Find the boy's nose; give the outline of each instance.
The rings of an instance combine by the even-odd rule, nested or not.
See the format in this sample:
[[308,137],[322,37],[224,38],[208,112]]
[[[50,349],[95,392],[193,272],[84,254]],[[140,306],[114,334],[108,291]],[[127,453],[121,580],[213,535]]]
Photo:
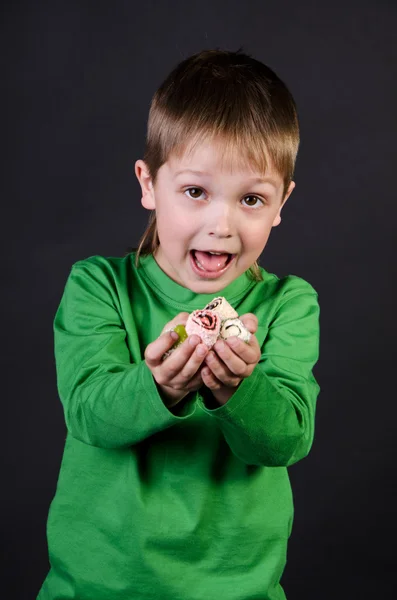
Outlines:
[[234,211],[229,207],[221,207],[221,209],[214,210],[212,214],[208,224],[209,228],[209,235],[220,238],[230,238],[235,234],[234,229]]

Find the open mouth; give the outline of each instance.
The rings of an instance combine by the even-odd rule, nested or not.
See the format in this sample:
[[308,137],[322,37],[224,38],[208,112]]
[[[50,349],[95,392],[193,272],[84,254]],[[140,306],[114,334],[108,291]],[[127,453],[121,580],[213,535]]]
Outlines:
[[236,255],[224,252],[215,252],[207,251],[191,250],[190,255],[192,267],[195,272],[202,277],[209,278],[214,278],[218,277],[226,271],[233,261]]

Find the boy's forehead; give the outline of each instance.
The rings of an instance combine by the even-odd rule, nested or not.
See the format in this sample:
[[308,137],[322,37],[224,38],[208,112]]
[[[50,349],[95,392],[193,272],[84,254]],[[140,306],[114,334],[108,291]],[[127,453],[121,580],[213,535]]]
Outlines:
[[278,183],[282,180],[281,176],[273,169],[271,165],[267,165],[266,170],[260,169],[256,163],[250,159],[247,152],[243,149],[224,144],[221,142],[204,142],[183,149],[170,155],[167,162],[175,177],[185,171],[195,171],[199,174],[214,174],[218,172],[224,172],[233,175],[242,175],[247,177],[268,178],[270,177]]

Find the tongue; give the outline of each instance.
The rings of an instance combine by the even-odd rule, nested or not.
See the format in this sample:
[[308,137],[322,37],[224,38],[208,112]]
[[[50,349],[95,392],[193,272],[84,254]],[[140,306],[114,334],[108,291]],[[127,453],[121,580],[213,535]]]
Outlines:
[[229,254],[225,253],[226,254],[215,255],[205,252],[199,251],[195,251],[194,255],[196,259],[204,269],[204,270],[212,272],[218,271],[224,268],[226,264]]

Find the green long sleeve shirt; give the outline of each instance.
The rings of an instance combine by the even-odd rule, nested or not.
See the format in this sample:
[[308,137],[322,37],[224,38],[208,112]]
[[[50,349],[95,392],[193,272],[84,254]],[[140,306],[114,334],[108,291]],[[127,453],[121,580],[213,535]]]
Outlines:
[[169,279],[151,255],[141,258],[139,268],[134,267],[135,255],[119,258],[90,257],[73,265],[54,323],[58,391],[64,409],[67,436],[56,492],[49,511],[47,534],[51,567],[37,600],[215,600],[281,600],[285,598],[280,582],[286,559],[287,543],[293,521],[293,500],[286,467],[308,455],[313,439],[315,406],[319,387],[311,371],[318,358],[319,332],[319,310],[316,291],[303,279],[291,275],[281,279],[262,269],[263,282],[252,281],[246,272],[216,295],[224,296],[240,315],[253,311],[260,323],[256,334],[261,348],[261,360],[226,404],[214,409],[203,390],[191,394],[172,412],[165,407],[144,357],[145,347],[159,336],[165,324],[181,312],[203,308],[215,295],[196,294]]

